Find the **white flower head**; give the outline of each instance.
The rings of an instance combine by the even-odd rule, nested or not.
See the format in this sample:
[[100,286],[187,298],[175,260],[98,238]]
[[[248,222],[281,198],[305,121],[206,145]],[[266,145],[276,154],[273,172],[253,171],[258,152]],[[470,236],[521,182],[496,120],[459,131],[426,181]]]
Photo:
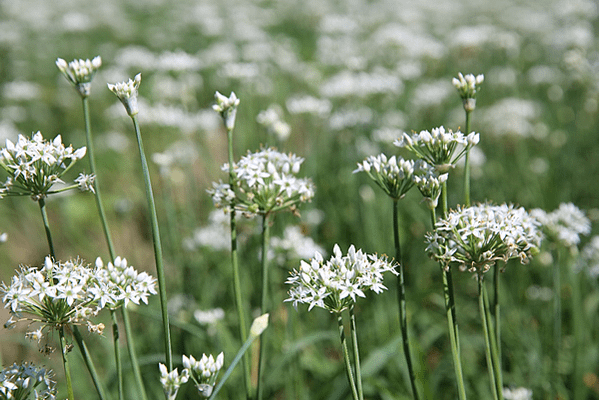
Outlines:
[[126,82],[122,82],[114,84],[108,84],[108,88],[116,95],[123,104],[129,116],[133,117],[135,115],[139,112],[138,104],[137,100],[138,96],[138,89],[140,85],[141,81],[141,73],[138,73],[133,80],[130,79]]
[[552,241],[563,245],[570,248],[575,248],[580,242],[580,236],[590,234],[591,230],[591,223],[586,214],[572,203],[562,203],[558,208],[552,212],[548,213],[540,209],[535,209],[530,212],[540,223],[548,239]]
[[80,190],[84,192],[86,191],[90,191],[95,194],[94,181],[95,183],[95,175],[89,175],[81,173],[80,174],[75,180],[75,184],[76,182]]
[[431,211],[432,210],[436,209],[441,192],[443,183],[447,181],[448,177],[448,173],[440,174],[437,169],[422,160],[416,160],[414,168],[414,173],[411,178],[413,182],[422,194],[423,200]]
[[292,285],[288,293],[290,297],[284,301],[292,302],[296,310],[298,304],[308,304],[308,311],[317,306],[335,313],[340,313],[344,310],[353,306],[358,297],[365,297],[368,290],[379,293],[387,289],[383,284],[383,273],[388,272],[398,275],[392,263],[373,254],[367,254],[355,249],[353,245],[348,249],[347,255],[343,255],[339,246],[335,245],[333,249],[333,255],[330,259],[325,261],[320,253],[316,253],[309,262],[301,261],[299,269],[291,271],[291,275],[285,283]]
[[218,374],[224,363],[224,353],[222,352],[215,358],[211,355],[203,354],[200,360],[196,360],[193,356],[182,356],[182,362],[185,369],[196,385],[199,395],[207,399],[212,393]]
[[189,378],[189,371],[187,368],[182,371],[181,375],[179,375],[177,368],[169,372],[167,368],[163,363],[159,363],[160,379],[167,400],[175,400],[178,391],[182,384],[186,383]]
[[28,399],[32,395],[37,400],[55,400],[57,392],[53,371],[41,367],[37,367],[33,364],[25,363],[18,365],[16,363],[5,368],[0,371],[0,398],[5,399]]
[[391,158],[387,158],[383,153],[376,156],[368,156],[362,163],[358,163],[358,167],[353,173],[364,171],[388,196],[395,200],[402,199],[405,195],[414,184],[412,177],[414,173],[414,160],[406,160],[401,157],[392,156]]
[[102,64],[101,56],[97,56],[91,60],[76,59],[68,63],[64,59],[58,58],[56,64],[59,70],[60,70],[70,83],[74,85],[81,95],[82,97],[86,97],[90,95],[91,86],[91,82],[95,74]]
[[537,220],[531,217],[524,209],[505,204],[497,206],[489,204],[480,204],[469,207],[459,207],[455,210],[449,212],[446,218],[441,219],[436,223],[434,231],[426,235],[427,246],[426,250],[432,258],[438,261],[447,269],[454,263],[464,270],[476,273],[480,276],[499,260],[506,261],[513,258],[519,258],[522,264],[526,264],[534,253],[538,251],[542,237]]
[[234,129],[236,116],[237,108],[240,102],[240,98],[239,100],[233,91],[228,98],[217,91],[216,90],[215,97],[216,104],[212,106],[214,110],[221,114],[227,130],[231,131]]
[[458,73],[458,78],[452,78],[452,83],[457,89],[463,101],[464,108],[468,113],[474,110],[476,106],[476,95],[479,88],[478,86],[484,81],[484,75],[480,74],[476,76],[472,74],[468,74],[464,76],[462,73]]

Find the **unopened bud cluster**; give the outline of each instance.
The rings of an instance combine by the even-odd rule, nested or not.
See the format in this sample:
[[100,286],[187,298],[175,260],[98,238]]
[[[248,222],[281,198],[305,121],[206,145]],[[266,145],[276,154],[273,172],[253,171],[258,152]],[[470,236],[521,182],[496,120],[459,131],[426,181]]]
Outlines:
[[58,58],[56,64],[59,69],[71,84],[73,84],[83,98],[90,95],[91,87],[91,82],[95,74],[102,64],[101,56],[97,56],[90,61],[89,59],[84,60],[82,59],[74,60],[68,63],[64,59]]

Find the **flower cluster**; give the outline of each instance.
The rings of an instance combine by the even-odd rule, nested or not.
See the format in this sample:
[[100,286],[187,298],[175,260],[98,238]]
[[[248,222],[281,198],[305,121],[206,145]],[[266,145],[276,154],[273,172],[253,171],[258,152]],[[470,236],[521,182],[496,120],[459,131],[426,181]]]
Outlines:
[[407,149],[428,163],[435,166],[439,172],[446,172],[455,165],[458,160],[472,147],[478,143],[480,137],[478,133],[472,132],[466,136],[461,132],[445,131],[445,127],[441,126],[430,131],[424,130],[419,133],[414,133],[411,135],[404,133],[402,138],[394,140],[394,145],[398,147]]
[[288,293],[290,297],[284,301],[291,301],[296,310],[299,303],[309,304],[308,311],[317,306],[335,313],[340,313],[344,310],[353,306],[357,297],[365,297],[365,291],[369,290],[379,293],[386,289],[383,283],[383,273],[390,272],[397,275],[392,263],[373,254],[365,254],[360,249],[356,251],[353,245],[348,249],[347,255],[343,255],[338,245],[334,245],[333,256],[326,262],[320,253],[316,253],[311,262],[301,261],[300,268],[291,272],[291,276],[285,282],[293,286]]
[[[65,147],[62,143],[61,135],[56,136],[51,142],[44,139],[39,131],[30,139],[20,134],[16,143],[6,139],[6,147],[0,150],[0,165],[9,175],[6,182],[0,184],[0,196],[9,195],[29,195],[36,201],[45,198],[48,194],[55,193],[50,190],[55,183],[62,183],[61,177],[72,167],[75,162],[86,155],[86,146],[75,150],[71,146]],[[68,187],[60,191],[73,188]],[[81,185],[77,183],[74,187]]]
[[108,87],[119,99],[125,107],[128,115],[132,117],[138,113],[139,111],[137,99],[138,97],[138,89],[141,82],[141,73],[138,73],[134,78],[134,80],[129,79],[127,82],[122,82],[114,84],[107,83]]
[[[52,400],[56,399],[56,389],[52,371],[37,367],[32,364],[24,363],[19,366],[15,363],[11,366],[7,367],[0,371],[0,399],[8,399],[23,400],[28,399],[30,394],[34,393],[36,400]],[[39,386],[43,383],[43,387]]]
[[105,267],[100,257],[96,258],[97,278],[98,280],[105,283],[104,292],[98,292],[100,307],[103,308],[107,305],[111,309],[117,308],[123,305],[127,307],[130,302],[138,305],[142,302],[148,305],[148,297],[153,294],[157,294],[156,287],[156,279],[145,272],[139,272],[131,266],[128,265],[126,258],[117,257],[113,262],[109,262]]
[[217,91],[215,94],[215,99],[216,103],[212,108],[221,115],[226,126],[227,130],[231,131],[234,129],[237,109],[240,102],[233,91],[228,98]]
[[380,155],[367,157],[362,163],[358,163],[358,168],[352,172],[354,173],[363,171],[367,173],[370,178],[388,195],[395,200],[403,198],[408,191],[414,186],[413,176],[415,168],[415,164],[413,160],[407,160],[400,157],[393,156],[388,158],[383,154],[378,154]]
[[426,235],[426,241],[428,245],[426,249],[430,256],[443,264],[448,269],[451,263],[457,263],[461,269],[476,273],[480,276],[499,260],[507,261],[512,258],[519,258],[523,264],[528,262],[532,252],[539,248],[542,237],[538,222],[527,213],[525,209],[504,204],[497,206],[489,204],[482,204],[465,208],[459,207],[455,210],[450,212],[447,217],[438,221],[435,227],[435,231]]
[[545,234],[549,240],[560,243],[565,246],[570,247],[576,247],[580,242],[580,235],[588,235],[591,231],[591,225],[590,221],[580,209],[571,203],[562,203],[557,209],[550,213],[548,213],[540,209],[535,209],[531,211],[531,215],[539,221]]
[[283,121],[281,116],[282,112],[281,107],[274,106],[270,106],[267,110],[261,111],[258,115],[256,119],[258,123],[266,128],[269,134],[273,136],[278,140],[282,142],[286,140],[289,136],[291,132],[291,127],[287,123]]
[[[234,202],[238,210],[249,216],[260,214],[264,215],[273,212],[288,208],[294,209],[298,203],[310,201],[314,195],[314,187],[311,181],[305,178],[297,178],[296,176],[304,159],[293,154],[283,154],[271,148],[254,153],[249,153],[233,165],[236,192],[232,190],[229,184],[213,183],[213,189],[208,191],[212,196],[215,207],[222,207],[229,206]],[[226,164],[221,168],[225,171],[229,170],[230,165]]]
[[103,324],[94,325],[90,320],[91,317],[96,316],[101,309],[107,306],[113,308],[132,302],[139,304],[140,300],[147,303],[147,298],[150,293],[155,294],[155,279],[144,273],[137,273],[132,267],[128,267],[125,259],[116,258],[114,266],[111,262],[105,268],[99,260],[94,266],[83,263],[80,259],[63,262],[54,262],[50,257],[46,257],[44,264],[41,268],[33,267],[22,267],[18,274],[13,277],[9,286],[4,283],[0,284],[0,292],[4,294],[3,301],[11,316],[6,326],[14,325],[19,319],[42,323],[42,328],[29,333],[29,337],[39,342],[45,329],[59,328],[66,325],[77,324],[87,324],[89,331],[102,334]]
[[102,64],[101,56],[97,56],[90,61],[89,59],[84,60],[82,59],[77,60],[77,59],[67,63],[64,59],[58,58],[56,62],[57,67],[61,71],[68,81],[76,87],[82,97],[86,97],[90,95],[91,86],[91,82],[95,74]]
[[599,276],[599,236],[594,236],[585,246],[582,250],[578,262],[577,266],[579,270],[586,269],[587,273],[591,279],[597,279]]
[[443,183],[447,181],[448,177],[448,173],[440,174],[434,166],[430,165],[423,160],[417,160],[415,163],[415,171],[412,177],[412,180],[423,196],[423,200],[427,205],[430,210],[435,210],[438,204],[438,200],[440,196]]
[[217,376],[224,363],[224,353],[221,352],[215,359],[212,355],[207,356],[204,353],[200,360],[196,360],[193,356],[186,357],[188,356],[183,355],[183,365],[195,383],[200,396],[206,398],[210,397],[216,381]]
[[519,387],[517,388],[503,388],[503,395],[506,400],[533,400],[533,390],[523,387]]
[[175,400],[179,389],[181,385],[187,382],[189,378],[189,369],[184,369],[180,376],[177,368],[169,372],[167,368],[163,363],[159,363],[160,379],[167,400]]
[[477,85],[480,85],[484,80],[484,75],[480,74],[476,76],[472,74],[468,74],[464,76],[462,73],[458,73],[458,78],[452,78],[452,83],[458,91],[463,101],[464,108],[468,113],[474,110],[476,105],[476,101]]
[[268,256],[269,260],[276,259],[278,265],[284,265],[289,260],[297,260],[310,258],[315,253],[325,254],[325,251],[311,238],[305,235],[299,226],[290,225],[286,227],[283,233],[283,237],[272,237],[270,240],[270,246]]

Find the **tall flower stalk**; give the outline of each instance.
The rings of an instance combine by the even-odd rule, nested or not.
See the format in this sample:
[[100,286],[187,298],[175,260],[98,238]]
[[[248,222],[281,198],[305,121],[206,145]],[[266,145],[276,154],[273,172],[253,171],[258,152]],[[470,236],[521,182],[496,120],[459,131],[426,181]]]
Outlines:
[[116,95],[123,104],[132,121],[137,141],[145,187],[146,197],[149,209],[156,268],[163,326],[165,356],[166,364],[169,370],[172,370],[172,351],[169,319],[167,306],[166,283],[163,261],[161,241],[155,203],[153,193],[147,160],[144,150],[139,124],[137,119],[137,115],[139,111],[137,100],[138,94],[138,89],[141,82],[141,74],[137,74],[133,80],[129,79],[128,81],[115,84],[108,84],[108,88]]
[[431,257],[439,262],[445,271],[455,264],[461,269],[474,273],[478,282],[479,306],[485,341],[487,362],[492,391],[495,399],[503,399],[502,391],[503,387],[500,359],[494,325],[490,317],[489,303],[484,284],[484,275],[499,261],[506,261],[513,258],[519,259],[525,265],[540,245],[541,239],[538,222],[523,209],[504,204],[499,206],[482,204],[469,207],[459,207],[437,222],[434,231],[426,235],[427,251]]
[[[284,301],[292,302],[293,306],[297,309],[298,304],[308,304],[308,312],[315,307],[320,307],[336,315],[338,323],[338,328],[348,381],[353,400],[360,400],[364,399],[362,389],[359,360],[359,349],[353,308],[358,297],[367,297],[365,292],[372,291],[378,294],[387,289],[382,283],[384,272],[390,272],[397,275],[393,264],[373,254],[366,254],[352,246],[348,249],[347,255],[343,255],[339,246],[335,245],[333,251],[333,255],[330,259],[325,261],[320,253],[316,253],[309,262],[301,261],[299,270],[293,270],[286,283],[292,286],[288,293],[290,297]],[[352,349],[354,353],[354,363],[353,367],[347,344],[342,313],[349,309],[352,341]]]
[[[102,63],[100,55],[91,60],[74,60],[69,63],[59,57],[55,63],[65,77],[74,87],[80,95],[82,102],[89,165],[92,176],[97,177],[95,159],[94,145],[91,130],[91,122],[89,108],[89,97],[91,93],[91,81]],[[95,178],[91,187],[95,197],[96,207],[99,215],[110,257],[113,263],[116,259],[116,255],[103,205],[99,182]],[[142,400],[147,399],[137,358],[134,341],[129,322],[125,324],[126,341],[134,375],[137,385],[138,392]],[[116,316],[116,310],[110,309],[111,315],[118,387],[119,399],[124,400],[121,354],[119,343],[119,329]],[[127,309],[122,306],[121,311],[124,320],[128,320]]]
[[[238,320],[240,341],[247,336],[247,329],[245,319],[245,310],[242,297],[239,270],[237,242],[237,234],[236,215],[234,193],[231,189],[236,187],[237,184],[234,169],[233,135],[237,110],[240,101],[233,91],[228,98],[216,91],[215,97],[216,103],[212,108],[221,115],[227,132],[228,154],[228,166],[229,182],[227,187],[234,195],[227,195],[228,205],[228,210],[230,214],[231,250],[231,262],[233,273],[234,294]],[[246,392],[246,396],[248,400],[252,397],[252,391],[249,354],[243,353],[243,359],[244,381]]]
[[[471,114],[474,110],[476,106],[476,96],[478,87],[484,80],[484,75],[480,74],[475,77],[473,74],[468,74],[464,76],[462,73],[458,73],[458,78],[453,78],[452,82],[458,91],[463,103],[463,107],[465,111],[465,131],[470,133],[470,126]],[[469,148],[465,155],[464,184],[464,203],[467,207],[471,205],[470,194],[470,165]]]
[[[407,318],[405,291],[405,273],[400,244],[399,223],[399,201],[414,185],[414,175],[415,165],[414,161],[393,156],[388,159],[383,153],[376,157],[372,156],[363,161],[354,172],[364,171],[392,199],[393,213],[393,224],[395,255],[395,259],[398,263],[399,273],[397,277],[397,290],[400,327],[402,334],[403,351],[408,371],[413,398],[419,399],[413,363],[411,355]],[[350,312],[353,318],[353,307]],[[416,168],[422,164],[417,163]]]

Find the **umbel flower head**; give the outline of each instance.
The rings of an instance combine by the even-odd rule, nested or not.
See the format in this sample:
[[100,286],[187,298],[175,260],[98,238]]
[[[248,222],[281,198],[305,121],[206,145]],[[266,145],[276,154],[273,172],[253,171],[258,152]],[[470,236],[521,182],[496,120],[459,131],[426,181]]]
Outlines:
[[204,353],[200,360],[196,360],[192,355],[188,357],[184,355],[182,357],[183,366],[188,370],[191,377],[196,385],[199,395],[204,398],[208,398],[212,393],[218,374],[224,363],[224,353],[222,352],[215,358],[211,355],[207,356]]
[[227,130],[231,131],[234,129],[237,109],[240,102],[233,91],[228,98],[217,91],[216,90],[215,97],[216,104],[212,106],[214,110],[221,114]]
[[44,198],[49,194],[82,186],[79,181],[74,185],[56,191],[52,191],[53,184],[62,183],[61,177],[79,160],[86,155],[86,146],[75,150],[72,146],[64,147],[60,134],[50,142],[44,139],[41,132],[33,134],[31,140],[20,134],[16,143],[6,139],[6,147],[0,150],[0,166],[9,174],[6,182],[0,184],[0,197],[10,195],[25,195],[30,196],[36,201]]
[[474,111],[476,104],[476,96],[478,88],[477,85],[480,85],[484,80],[484,75],[480,74],[476,76],[472,74],[462,75],[462,73],[458,73],[458,78],[452,78],[452,83],[458,91],[463,101],[464,109],[468,112]]
[[389,196],[394,200],[398,200],[404,197],[414,184],[413,177],[415,167],[413,160],[406,160],[401,157],[392,156],[388,159],[385,154],[378,154],[380,155],[367,157],[363,162],[359,163],[357,169],[353,171],[355,173],[363,171],[367,173],[370,178]]
[[566,247],[575,248],[580,242],[580,235],[588,235],[591,231],[591,222],[581,210],[572,203],[562,203],[557,209],[550,213],[545,212],[541,209],[533,209],[530,214],[539,221],[545,234],[550,241],[561,244]]
[[302,260],[299,270],[293,270],[286,283],[292,285],[288,293],[290,297],[284,301],[290,301],[297,310],[298,303],[308,304],[308,311],[317,306],[335,313],[340,313],[344,310],[353,306],[358,297],[365,297],[365,292],[369,290],[379,293],[386,289],[383,283],[383,273],[388,272],[398,275],[391,263],[385,259],[373,254],[366,254],[351,245],[348,251],[347,255],[343,255],[339,246],[335,245],[333,249],[333,255],[330,259],[325,261],[320,253],[316,253],[313,259],[308,262]]
[[414,133],[411,135],[404,133],[402,138],[394,140],[394,145],[403,148],[407,149],[421,159],[434,166],[441,173],[447,172],[449,169],[454,167],[456,163],[468,150],[479,142],[479,134],[474,132],[471,133],[466,136],[459,131],[456,132],[448,131],[442,126],[429,131],[424,130],[419,133]]
[[82,59],[72,61],[68,63],[62,58],[57,58],[56,65],[70,83],[74,85],[82,97],[86,97],[90,95],[91,87],[91,82],[95,74],[102,64],[101,56],[97,56],[90,61],[89,59],[84,60]]
[[163,363],[159,363],[160,379],[167,400],[175,400],[179,389],[181,385],[187,382],[189,378],[189,370],[185,368],[179,376],[177,368],[169,372],[167,368]]
[[[293,154],[287,154],[281,153],[272,148],[268,148],[254,153],[249,153],[234,164],[233,169],[235,178],[234,191],[230,185],[221,183],[213,184],[213,189],[207,191],[212,195],[213,201],[216,207],[228,207],[234,202],[236,208],[247,216],[259,214],[263,215],[285,209],[290,209],[294,210],[297,204],[310,201],[314,195],[314,186],[309,179],[295,177],[304,159]],[[225,171],[229,170],[230,165],[226,164],[221,168]]]
[[412,180],[423,196],[423,200],[430,210],[435,210],[438,204],[438,200],[440,196],[442,188],[442,184],[448,180],[448,173],[440,174],[435,167],[422,160],[416,160],[415,165],[415,170],[412,176]]
[[138,89],[141,82],[141,73],[138,73],[133,80],[130,79],[126,82],[122,82],[114,84],[107,83],[108,87],[119,99],[123,104],[125,108],[128,115],[132,117],[139,112],[137,97],[138,99]]
[[29,399],[31,394],[34,394],[36,400],[55,400],[57,393],[55,383],[53,380],[54,375],[52,371],[41,367],[36,367],[34,364],[24,363],[18,366],[15,362],[13,365],[5,368],[0,371],[0,399],[5,399],[24,400]]
[[500,259],[505,262],[512,258],[519,258],[522,264],[526,264],[533,253],[539,248],[542,237],[538,222],[527,213],[524,209],[504,204],[498,206],[489,204],[480,204],[465,208],[461,207],[449,212],[446,218],[439,220],[435,226],[435,231],[426,235],[427,251],[430,257],[438,261],[447,269],[453,264],[457,264],[461,270],[466,270],[477,273],[479,277]]

